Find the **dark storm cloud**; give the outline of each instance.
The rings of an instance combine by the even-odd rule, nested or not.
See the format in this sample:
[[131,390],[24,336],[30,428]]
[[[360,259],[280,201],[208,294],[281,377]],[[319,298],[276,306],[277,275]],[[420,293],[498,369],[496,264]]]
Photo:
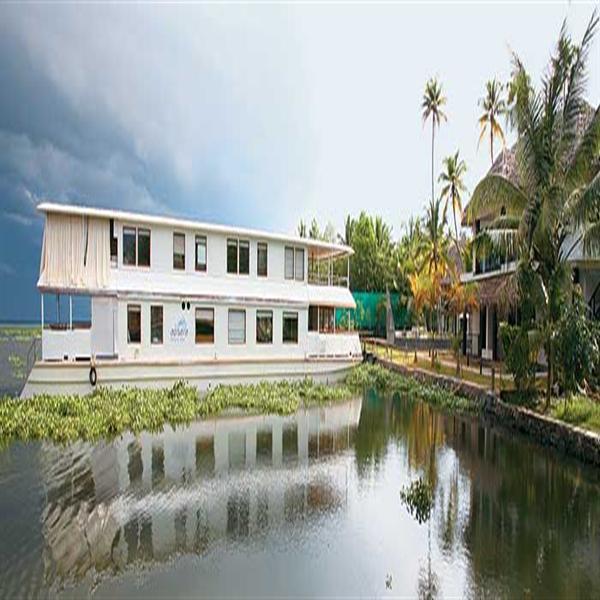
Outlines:
[[[280,27],[264,28],[263,23],[244,11],[209,14],[200,7],[180,7],[168,11],[160,7],[26,7],[0,6],[0,283],[12,292],[0,295],[0,319],[36,317],[39,308],[34,286],[37,278],[42,222],[34,207],[44,200],[190,215],[257,226],[272,209],[273,198],[281,197],[290,169],[299,163],[304,128],[293,112],[302,95],[286,68],[286,52],[272,53],[272,47],[293,49],[290,37]],[[297,200],[289,197],[280,199],[280,204]]]

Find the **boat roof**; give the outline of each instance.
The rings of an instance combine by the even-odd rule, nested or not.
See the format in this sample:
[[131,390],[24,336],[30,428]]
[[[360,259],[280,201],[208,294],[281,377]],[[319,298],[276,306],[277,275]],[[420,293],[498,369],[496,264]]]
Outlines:
[[162,216],[129,211],[49,202],[43,202],[36,207],[39,212],[86,216],[90,217],[162,226],[184,229],[201,230],[202,232],[241,236],[257,239],[277,241],[306,247],[314,254],[321,258],[337,257],[345,255],[349,256],[354,254],[353,249],[346,245],[323,241],[311,238],[276,233],[262,230],[219,224],[209,223],[196,220],[169,216]]

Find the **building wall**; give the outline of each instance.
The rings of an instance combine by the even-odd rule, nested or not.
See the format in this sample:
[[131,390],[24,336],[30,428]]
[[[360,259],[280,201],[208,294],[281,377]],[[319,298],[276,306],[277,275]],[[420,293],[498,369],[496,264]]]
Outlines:
[[[118,303],[118,353],[120,358],[128,359],[193,358],[258,358],[269,357],[304,358],[308,350],[308,309],[304,307],[283,307],[269,308],[261,306],[258,310],[273,310],[273,344],[256,344],[256,306],[229,304],[214,305],[190,301],[190,310],[185,299],[185,309],[182,309],[182,301],[156,301],[129,299],[120,299]],[[196,308],[214,308],[214,344],[195,344],[195,308]],[[228,344],[228,313],[230,309],[246,309],[246,344]],[[141,344],[131,344],[127,342],[127,308],[129,304],[141,305]],[[150,331],[150,320],[151,308],[154,304],[163,306],[163,345],[151,344]],[[283,312],[298,312],[298,344],[282,343]],[[187,330],[187,335],[177,335],[174,329]]]

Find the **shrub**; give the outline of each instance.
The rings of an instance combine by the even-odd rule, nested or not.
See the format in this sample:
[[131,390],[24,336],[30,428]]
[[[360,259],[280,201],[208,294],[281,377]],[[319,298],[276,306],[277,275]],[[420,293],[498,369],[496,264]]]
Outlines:
[[500,334],[505,356],[505,364],[508,372],[512,374],[514,379],[516,388],[520,392],[528,392],[533,389],[535,381],[536,359],[536,350],[531,347],[530,340],[528,333],[524,328],[503,323],[500,326]]
[[598,345],[598,328],[595,322],[589,319],[586,314],[587,308],[580,293],[576,291],[572,303],[564,308],[558,324],[554,347],[555,351],[555,363],[558,380],[563,390],[569,393],[575,392],[580,385],[589,382],[598,366],[600,355]]

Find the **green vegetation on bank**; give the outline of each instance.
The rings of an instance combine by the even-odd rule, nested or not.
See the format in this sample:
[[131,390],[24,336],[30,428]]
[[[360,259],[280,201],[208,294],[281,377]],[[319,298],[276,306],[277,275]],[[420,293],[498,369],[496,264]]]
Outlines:
[[570,424],[600,433],[600,402],[594,400],[586,396],[580,395],[576,395],[567,400],[554,401],[549,414],[553,417]]
[[86,396],[68,395],[56,396],[42,395],[26,400],[11,398],[0,400],[0,443],[7,443],[13,440],[47,439],[63,443],[79,439],[88,440],[114,437],[124,432],[159,431],[166,424],[175,425],[237,409],[248,413],[291,414],[301,408],[347,399],[367,388],[374,388],[383,393],[399,393],[413,400],[422,400],[441,407],[462,411],[474,410],[474,403],[436,386],[424,385],[380,366],[362,365],[352,370],[345,382],[337,385],[327,385],[316,383],[309,379],[292,382],[265,382],[249,385],[221,385],[200,396],[194,388],[179,382],[169,389],[141,389],[135,388],[113,389],[100,387]]

